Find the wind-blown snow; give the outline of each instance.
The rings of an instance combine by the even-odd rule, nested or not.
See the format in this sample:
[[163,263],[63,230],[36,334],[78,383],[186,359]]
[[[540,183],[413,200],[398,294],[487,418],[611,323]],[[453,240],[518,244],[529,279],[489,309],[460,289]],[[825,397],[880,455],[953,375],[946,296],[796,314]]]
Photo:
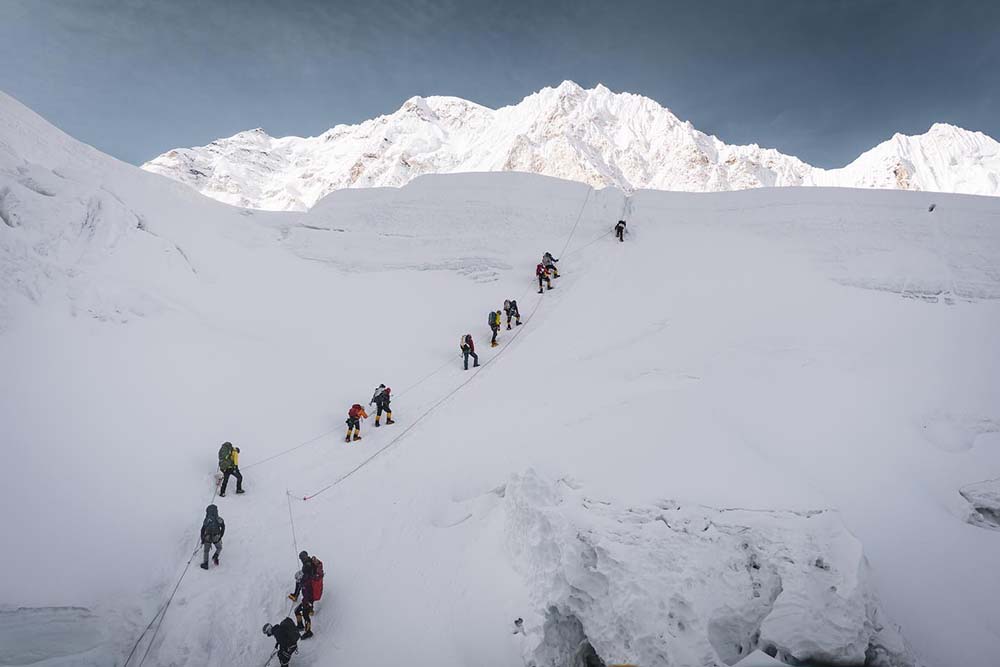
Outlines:
[[[153,637],[139,643],[147,665],[263,665],[271,648],[259,628],[286,615],[299,548],[326,562],[326,591],[310,639],[292,664],[512,665],[571,646],[545,637],[585,638],[605,661],[638,658],[645,665],[730,665],[754,651],[854,665],[862,654],[887,664],[991,666],[999,651],[995,530],[969,524],[970,503],[989,496],[973,484],[1000,466],[992,425],[1000,422],[1000,362],[994,348],[1000,317],[1000,200],[910,192],[783,188],[714,194],[596,191],[585,184],[517,173],[428,176],[399,189],[339,190],[305,214],[240,211],[95,153],[6,97],[0,99],[0,184],[7,223],[0,225],[0,294],[5,308],[0,344],[0,412],[2,531],[13,543],[0,552],[0,644],[5,658],[43,664],[119,664],[168,596],[192,554],[205,505],[212,499],[216,450],[224,439],[241,446],[247,494],[216,500],[228,526],[221,566],[205,573],[192,564]],[[382,381],[393,387],[396,424],[376,430],[366,421],[359,444],[342,443],[344,413]],[[487,346],[486,311],[517,297],[527,323]],[[536,295],[532,269],[545,249],[561,258],[556,290]],[[474,334],[484,367],[462,372],[456,338]],[[614,242],[609,227],[622,215],[630,222],[627,243]],[[43,642],[25,630],[49,622]]]
[[272,210],[306,210],[331,191],[347,188],[401,186],[423,174],[518,170],[631,191],[644,188],[697,192],[727,191],[762,187],[812,185],[934,191],[989,195],[1000,194],[1000,144],[984,134],[937,123],[924,135],[910,137],[897,134],[842,169],[822,170],[772,149],[727,144],[694,128],[651,99],[628,93],[617,94],[600,85],[588,91],[569,81],[529,96],[516,105],[494,110],[454,97],[413,97],[394,113],[351,126],[339,125],[317,137],[271,137],[259,127],[201,147],[174,149],[149,161],[142,168],[180,181],[210,197],[242,207]]

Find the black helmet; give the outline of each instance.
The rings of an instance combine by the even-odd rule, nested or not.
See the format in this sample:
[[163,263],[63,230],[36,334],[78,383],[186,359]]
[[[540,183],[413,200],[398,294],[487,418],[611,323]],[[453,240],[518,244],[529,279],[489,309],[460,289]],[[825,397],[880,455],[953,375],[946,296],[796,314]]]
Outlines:
[[298,556],[300,560],[304,560],[308,557],[308,553],[304,550],[300,552]]
[[272,636],[272,633],[273,629],[271,624],[266,622],[263,626],[262,631],[264,635],[268,636]]
[[218,516],[218,507],[214,504],[210,504],[206,509],[206,514],[214,516]]

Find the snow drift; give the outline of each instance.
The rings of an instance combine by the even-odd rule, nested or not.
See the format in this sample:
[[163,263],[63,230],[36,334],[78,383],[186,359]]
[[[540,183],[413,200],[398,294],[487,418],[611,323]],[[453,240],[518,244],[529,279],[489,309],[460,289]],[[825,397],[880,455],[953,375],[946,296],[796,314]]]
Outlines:
[[925,134],[911,137],[897,134],[842,169],[822,170],[772,149],[727,144],[694,128],[651,99],[627,93],[617,94],[600,85],[588,91],[569,81],[529,96],[518,104],[494,110],[454,97],[413,97],[397,111],[353,126],[339,125],[316,137],[272,137],[259,128],[214,141],[207,146],[174,149],[147,162],[143,168],[186,184],[208,196],[237,206],[273,210],[306,210],[331,191],[346,188],[400,186],[424,174],[491,171],[521,171],[580,181],[595,187],[611,186],[628,192],[644,188],[698,192],[727,191],[763,187],[812,185],[934,191],[989,195],[1000,194],[1000,145],[988,135],[937,123]]
[[[2,532],[17,539],[0,557],[0,643],[5,661],[84,665],[122,664],[131,650],[149,666],[263,664],[271,648],[259,627],[285,616],[300,548],[317,554],[327,566],[324,600],[296,664],[522,664],[522,659],[571,661],[574,647],[603,662],[637,659],[644,665],[759,663],[768,653],[783,661],[991,666],[998,651],[996,531],[967,523],[970,505],[958,492],[1000,465],[990,425],[1000,422],[1000,361],[994,351],[1000,316],[1000,202],[991,198],[907,192],[782,188],[706,195],[592,188],[581,183],[517,173],[426,176],[400,189],[338,190],[307,213],[263,213],[232,208],[81,146],[9,98],[0,98],[2,301],[0,420]],[[217,500],[229,530],[220,567],[185,570],[213,484],[216,450],[225,439],[240,446],[247,495]],[[395,425],[363,429],[362,442],[343,444],[344,413],[382,381],[393,387]],[[526,322],[488,348],[485,314],[516,297]],[[561,259],[555,290],[538,295],[532,269],[546,249]],[[469,331],[479,345],[482,368],[462,372],[456,338]],[[613,241],[609,227],[622,216],[630,222],[626,244]]]

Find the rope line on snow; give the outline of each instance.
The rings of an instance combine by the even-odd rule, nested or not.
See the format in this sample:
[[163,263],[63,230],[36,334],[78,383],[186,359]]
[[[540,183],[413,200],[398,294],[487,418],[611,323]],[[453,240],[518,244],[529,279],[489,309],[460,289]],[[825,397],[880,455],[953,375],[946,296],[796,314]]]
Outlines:
[[586,208],[589,198],[593,188],[588,187],[584,200],[570,233],[560,253],[560,257],[564,254],[569,245],[570,242],[573,237],[581,219],[583,213]]
[[296,558],[300,552],[298,546],[294,520],[291,503],[291,495],[288,489],[286,487],[286,500],[287,500],[290,523],[293,540],[293,545],[295,550]]
[[[266,463],[309,445],[332,434],[340,428],[338,425],[321,434],[299,443],[289,448],[243,467],[243,469],[247,470],[256,466]],[[432,377],[451,364],[452,362],[448,361],[429,373],[413,384],[394,394],[398,397],[419,386]]]
[[300,443],[292,447],[246,466],[242,469],[246,470],[270,461],[315,442],[331,434],[339,428],[339,427],[334,427],[323,433]]
[[[430,414],[478,376],[481,371],[499,358],[524,330],[516,329],[511,337],[501,348],[496,355],[479,365],[479,369],[423,412],[408,426],[386,444],[356,466],[316,492],[303,497],[303,501],[309,500],[340,484],[398,442]],[[161,627],[166,613],[201,546],[199,545],[192,553],[167,599],[140,634],[122,665],[128,667],[143,639],[155,623],[155,627],[137,667],[143,667]],[[243,469],[250,469],[302,448],[333,433],[339,427],[334,427],[323,433],[261,460],[248,465]],[[560,255],[564,255],[578,227],[593,189],[589,188]],[[290,492],[286,487],[286,498],[295,553],[299,554]],[[415,388],[453,363],[449,360],[397,394],[398,396]],[[525,324],[533,318],[542,302],[539,298],[525,319]],[[598,241],[610,232],[605,233],[570,253],[575,253]],[[219,491],[217,484],[210,502],[214,503]],[[270,664],[276,654],[276,649],[265,663],[265,667]]]
[[[499,358],[502,353],[514,342],[523,329],[518,329],[496,355],[479,365],[479,369],[423,412],[409,425],[405,429],[386,444],[353,468],[336,479],[332,482],[316,491],[303,497],[303,501],[311,500],[339,484],[363,468],[374,459],[394,445],[425,418],[460,390],[476,378],[481,371]],[[525,319],[525,323],[531,320],[541,302],[540,299],[535,305],[531,312]]]
[[[327,485],[312,493],[303,496],[303,501],[311,500],[339,484],[366,466],[373,460],[394,445],[425,418],[460,390],[476,378],[484,368],[499,358],[503,353],[519,336],[523,329],[516,329],[513,335],[501,348],[496,355],[480,364],[480,369],[453,389],[423,412],[408,426],[400,433],[360,463]],[[592,188],[588,188],[585,197],[569,235],[560,255],[564,253],[573,237],[588,203]],[[525,324],[531,320],[542,302],[539,298],[525,319]],[[436,373],[453,362],[449,362],[430,375]]]
[[150,638],[146,649],[141,659],[138,663],[140,667],[144,664],[162,624],[163,618],[189,568],[200,548],[201,547],[197,547],[189,558],[169,597],[154,616],[134,644],[122,667],[127,667],[146,634],[155,622],[156,626]]

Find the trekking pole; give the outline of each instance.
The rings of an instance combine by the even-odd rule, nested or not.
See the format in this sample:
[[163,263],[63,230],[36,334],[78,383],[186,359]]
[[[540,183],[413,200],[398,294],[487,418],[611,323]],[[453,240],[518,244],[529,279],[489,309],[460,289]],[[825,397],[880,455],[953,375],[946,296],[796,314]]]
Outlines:
[[264,667],[268,667],[268,666],[271,662],[277,653],[277,649],[276,649],[274,650],[273,650],[270,656],[266,662],[264,663]]

